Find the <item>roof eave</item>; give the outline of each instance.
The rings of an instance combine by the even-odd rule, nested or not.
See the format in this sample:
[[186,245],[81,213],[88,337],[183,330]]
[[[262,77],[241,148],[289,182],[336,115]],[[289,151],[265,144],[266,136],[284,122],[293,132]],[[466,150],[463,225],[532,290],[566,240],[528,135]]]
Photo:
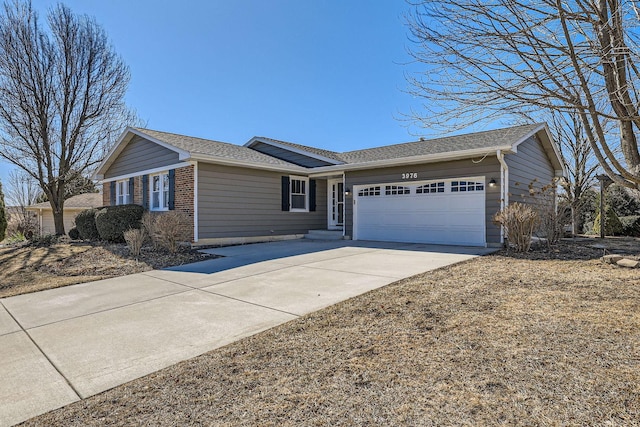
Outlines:
[[517,153],[517,147],[522,143],[534,135],[537,135],[551,162],[556,176],[557,177],[567,176],[567,172],[561,156],[559,148],[551,136],[551,133],[546,123],[542,123],[513,144],[513,152]]
[[104,173],[106,172],[133,137],[135,135],[139,136],[179,154],[180,161],[190,157],[190,153],[151,136],[132,127],[127,127],[123,132],[117,141],[100,164],[93,176],[93,180],[100,180],[104,179]]
[[249,168],[282,172],[290,172],[308,174],[309,169],[293,165],[289,166],[254,162],[231,159],[214,156],[198,153],[192,153],[191,157],[183,160],[190,161],[197,161],[223,165]]
[[513,148],[508,144],[507,146],[500,146],[460,151],[417,156],[403,157],[399,158],[347,164],[314,168],[310,175],[320,175],[331,172],[359,170],[365,169],[391,167],[397,166],[458,160],[482,156],[493,155],[499,150],[511,152]]

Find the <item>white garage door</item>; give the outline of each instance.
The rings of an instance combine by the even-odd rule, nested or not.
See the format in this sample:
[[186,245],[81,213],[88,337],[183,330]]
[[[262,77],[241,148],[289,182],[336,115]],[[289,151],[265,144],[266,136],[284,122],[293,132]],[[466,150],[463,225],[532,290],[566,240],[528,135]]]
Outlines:
[[354,187],[354,239],[366,240],[481,246],[485,246],[485,177],[392,184],[379,184]]

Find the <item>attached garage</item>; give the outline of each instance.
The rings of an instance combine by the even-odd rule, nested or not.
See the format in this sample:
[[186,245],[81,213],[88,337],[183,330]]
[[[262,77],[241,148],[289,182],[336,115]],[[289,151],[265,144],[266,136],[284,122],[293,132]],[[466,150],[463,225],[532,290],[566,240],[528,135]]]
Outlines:
[[486,246],[485,202],[485,177],[474,177],[423,181],[362,185],[354,187],[354,240],[364,240],[480,246]]

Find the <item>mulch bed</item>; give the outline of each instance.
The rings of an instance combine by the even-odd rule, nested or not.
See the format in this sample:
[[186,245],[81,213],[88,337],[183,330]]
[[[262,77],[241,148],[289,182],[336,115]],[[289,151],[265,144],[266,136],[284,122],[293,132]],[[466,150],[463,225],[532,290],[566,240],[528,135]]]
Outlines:
[[[597,260],[606,251],[620,251],[624,249],[594,247],[591,241],[566,241],[551,251],[539,249],[523,255],[502,252],[409,278],[311,314],[26,422],[27,426],[214,425],[306,426],[405,425],[415,426],[456,425],[627,426],[640,425],[640,269],[623,269]],[[631,241],[626,250],[640,254],[638,241]]]

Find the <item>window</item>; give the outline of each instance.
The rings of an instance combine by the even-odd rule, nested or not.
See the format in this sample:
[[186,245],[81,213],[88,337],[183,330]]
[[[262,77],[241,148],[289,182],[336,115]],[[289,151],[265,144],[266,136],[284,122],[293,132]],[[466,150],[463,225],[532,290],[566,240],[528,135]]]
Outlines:
[[290,211],[308,211],[308,178],[300,177],[290,177]]
[[381,194],[380,191],[381,187],[379,186],[374,186],[376,187],[371,187],[363,189],[359,191],[358,196],[378,196]]
[[150,188],[150,210],[168,210],[169,206],[169,175],[167,171],[162,173],[150,176],[151,183]]
[[116,205],[122,205],[131,203],[129,191],[129,180],[121,180],[116,182]]
[[418,194],[442,193],[446,192],[445,191],[445,182],[435,182],[427,184],[417,187],[416,192]]
[[480,191],[484,191],[484,185],[482,182],[462,181],[452,181],[451,186],[451,191],[454,192]]
[[410,190],[408,187],[392,185],[387,185],[385,188],[385,195],[397,195],[410,194]]

